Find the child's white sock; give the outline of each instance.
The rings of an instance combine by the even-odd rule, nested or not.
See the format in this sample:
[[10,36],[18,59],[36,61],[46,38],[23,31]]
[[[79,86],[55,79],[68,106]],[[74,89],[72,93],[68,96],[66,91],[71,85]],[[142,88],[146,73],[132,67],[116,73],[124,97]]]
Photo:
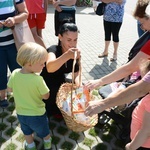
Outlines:
[[50,138],[46,140],[44,138],[44,142],[51,142],[51,136]]
[[35,147],[35,143],[33,142],[29,144],[27,143],[26,143],[28,147],[28,148],[32,148]]

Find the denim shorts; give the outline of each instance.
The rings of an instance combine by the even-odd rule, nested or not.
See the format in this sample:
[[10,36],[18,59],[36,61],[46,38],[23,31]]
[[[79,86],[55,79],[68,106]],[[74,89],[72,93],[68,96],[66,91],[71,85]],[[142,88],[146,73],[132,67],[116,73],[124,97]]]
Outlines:
[[50,132],[48,123],[48,119],[46,113],[44,115],[40,116],[29,116],[19,115],[17,114],[18,119],[21,127],[21,129],[25,136],[26,135],[30,135],[34,133],[34,131],[37,135],[38,136],[41,138],[43,138],[47,136]]

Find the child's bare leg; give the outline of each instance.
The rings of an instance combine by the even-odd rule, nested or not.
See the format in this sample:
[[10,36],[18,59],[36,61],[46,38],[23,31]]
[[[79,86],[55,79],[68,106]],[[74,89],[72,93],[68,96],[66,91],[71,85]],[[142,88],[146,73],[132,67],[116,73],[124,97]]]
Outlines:
[[34,142],[32,133],[31,135],[25,135],[25,139],[28,145],[29,144],[30,144]]
[[45,138],[44,136],[44,140],[49,140],[50,138],[50,134],[48,134]]

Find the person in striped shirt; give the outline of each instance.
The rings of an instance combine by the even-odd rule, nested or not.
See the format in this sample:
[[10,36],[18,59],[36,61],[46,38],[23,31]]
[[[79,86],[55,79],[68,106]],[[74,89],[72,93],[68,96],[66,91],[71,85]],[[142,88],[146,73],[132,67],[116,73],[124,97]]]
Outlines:
[[[7,76],[8,66],[11,72],[15,69],[19,67],[21,67],[17,64],[16,60],[17,50],[14,42],[14,38],[11,29],[16,24],[21,22],[28,18],[28,11],[25,4],[24,0],[0,0],[0,99],[0,106],[4,108],[8,106],[7,96],[6,92],[7,86]],[[16,15],[15,6],[16,4],[16,8],[18,11],[18,15]]]

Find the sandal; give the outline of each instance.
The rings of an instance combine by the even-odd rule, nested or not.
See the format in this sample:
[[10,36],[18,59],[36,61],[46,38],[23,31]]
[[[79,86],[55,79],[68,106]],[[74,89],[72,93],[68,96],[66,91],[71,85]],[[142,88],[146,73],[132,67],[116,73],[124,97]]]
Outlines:
[[109,55],[107,54],[101,53],[103,54],[99,54],[98,57],[99,58],[107,57]]
[[117,55],[113,55],[113,58],[110,58],[110,61],[116,61],[117,59]]

